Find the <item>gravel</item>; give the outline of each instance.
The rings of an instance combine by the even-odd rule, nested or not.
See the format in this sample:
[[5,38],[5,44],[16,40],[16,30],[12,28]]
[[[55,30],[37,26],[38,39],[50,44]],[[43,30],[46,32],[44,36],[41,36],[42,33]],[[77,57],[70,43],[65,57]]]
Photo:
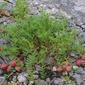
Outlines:
[[[30,5],[28,5],[30,9],[30,13],[33,14],[39,14],[40,12],[40,10],[45,10],[45,11],[53,16],[58,16],[62,15],[68,18],[69,19],[74,19],[70,22],[72,23],[72,22],[76,24],[77,22],[77,24],[81,24],[85,23],[85,0],[28,0],[28,4]],[[72,24],[71,24],[71,26],[76,26]]]
[[[40,15],[40,12],[44,10],[52,16],[54,17],[59,16],[64,16],[68,18],[69,22],[69,27],[72,28],[76,27],[82,29],[82,30],[79,35],[78,37],[82,39],[82,43],[84,43],[85,45],[85,0],[28,0],[28,5],[30,12],[31,15]],[[83,84],[81,85],[85,85],[85,83],[81,78],[81,77],[85,76],[85,71],[81,70],[80,69],[80,73],[75,73],[73,76],[75,79],[78,85]],[[1,18],[0,19],[0,24],[2,24],[6,25],[15,22],[9,17],[3,17]],[[28,76],[24,73],[22,73],[18,75],[18,81],[25,83],[23,84],[26,85],[27,85],[28,81],[26,77]],[[16,0],[10,0],[8,1],[12,2],[7,4],[8,5],[4,8],[7,9],[8,11],[12,11],[12,9],[16,4]],[[36,85],[46,85],[46,82],[43,80],[38,80],[40,81],[39,83],[36,79],[35,84]],[[3,85],[7,85],[7,82],[3,76],[0,76],[0,83],[5,84]],[[45,61],[46,64],[50,64],[55,63],[50,61],[53,60],[51,56],[46,63]],[[6,42],[4,40],[0,40],[0,45],[1,45]],[[58,79],[56,79],[55,83],[59,83],[60,79],[56,80]],[[37,70],[40,70],[40,68],[41,67],[37,66]],[[3,1],[4,0],[0,0],[0,5]],[[0,58],[0,62],[3,63],[3,62]],[[73,58],[75,54],[72,54],[72,56]],[[0,69],[0,74],[2,74],[2,72]],[[13,3],[12,5],[11,3],[12,3]],[[82,75],[83,73],[83,76]]]
[[[72,27],[76,25],[76,23],[80,25],[84,24],[85,22],[85,0],[27,0],[28,2],[28,6],[30,10],[30,14],[35,15],[40,15],[40,13],[42,10],[46,10],[45,11],[53,16],[62,16],[60,15],[67,17],[70,21],[71,24],[69,25],[72,26]],[[8,3],[6,7],[7,10],[11,11],[12,9],[16,4],[16,0],[9,0],[11,3]],[[2,0],[0,0],[0,3],[4,1]],[[14,4],[11,4],[12,2]],[[1,22],[1,18],[0,20]],[[85,26],[84,27],[85,29]]]

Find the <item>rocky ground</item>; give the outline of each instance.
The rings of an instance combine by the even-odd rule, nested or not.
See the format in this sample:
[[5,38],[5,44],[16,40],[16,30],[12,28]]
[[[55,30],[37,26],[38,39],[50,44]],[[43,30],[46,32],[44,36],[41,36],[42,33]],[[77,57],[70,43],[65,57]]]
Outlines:
[[39,13],[41,10],[42,9],[46,11],[48,13],[52,14],[54,16],[59,16],[63,15],[63,16],[67,17],[67,18],[72,20],[73,25],[76,24],[81,25],[85,23],[85,0],[49,0],[51,1],[47,0],[28,0],[29,6],[30,9],[32,14],[39,14]]
[[[30,11],[29,13],[33,15],[39,15],[42,10],[46,11],[47,13],[51,14],[51,16],[56,18],[58,16],[65,16],[69,21],[69,27],[71,28],[75,28],[73,27],[79,28],[80,32],[79,37],[82,37],[83,36],[82,42],[85,43],[85,0],[28,0],[28,4],[27,2]],[[84,68],[79,68],[79,71],[75,73],[75,72],[70,73],[70,76],[76,80],[77,84],[73,82],[75,84],[71,84],[72,85],[85,85],[85,82],[83,82],[85,79],[85,68],[83,69]],[[54,76],[53,80],[51,81],[52,85],[64,85],[62,82],[64,81],[62,76],[62,78],[57,78],[56,80],[55,73],[56,70],[54,66],[53,69],[51,71],[53,72],[53,76]],[[14,22],[12,18],[10,17],[3,16],[5,17],[1,17],[0,20],[0,24],[2,24],[3,22],[4,25]],[[9,11],[11,11],[14,6],[15,6],[16,2],[16,0],[8,0],[14,4],[8,3],[7,6],[4,8],[7,9]],[[37,83],[34,85],[46,85],[46,82],[42,80],[37,79],[39,80],[37,81],[34,81]],[[19,79],[18,80],[21,78],[20,82],[21,81],[25,79],[22,79],[22,75],[23,76],[26,78],[26,75],[23,73],[19,74],[18,75]],[[0,77],[1,82],[2,80],[6,82],[4,82],[5,84],[6,85],[7,85],[7,81],[3,78],[5,77]],[[3,42],[6,43],[5,41],[1,40],[0,41],[0,45],[4,44],[3,43]],[[39,77],[38,76],[38,73],[35,72],[35,77]],[[48,84],[50,81],[49,76],[47,79]],[[0,4],[4,2],[3,0],[0,0]],[[42,82],[40,83],[38,83],[38,81]],[[65,85],[69,85],[69,84],[65,84]],[[77,67],[73,67],[76,68],[77,70]],[[60,84],[61,79],[62,81]],[[26,83],[26,79],[25,81],[25,83]],[[24,85],[28,85],[26,84],[24,84]],[[83,79],[80,78],[82,77]],[[83,78],[82,76],[83,74]],[[37,76],[36,75],[37,73]]]
[[[28,6],[30,10],[31,11],[28,13],[32,14],[36,14],[35,15],[41,14],[39,13],[43,10],[50,14],[54,17],[55,15],[55,17],[60,16],[64,16],[68,18],[69,22],[69,26],[75,28],[73,27],[77,26],[77,28],[82,28],[79,30],[85,29],[85,0],[28,0]],[[14,6],[15,6],[16,0],[8,0],[12,3],[7,3],[9,4],[5,7],[6,9],[11,11]],[[12,18],[11,20],[8,18],[4,17],[0,19],[0,23],[4,22],[4,24],[12,22]],[[2,1],[4,0],[0,0],[0,3],[4,2]]]
[[[52,14],[51,15],[56,17],[57,16],[61,16],[62,15],[66,17],[71,20],[71,26],[73,26],[77,24],[80,25],[82,25],[83,28],[85,28],[84,23],[85,25],[85,0],[28,0],[28,5],[30,10],[30,14],[39,14],[41,10],[42,11],[43,10],[47,12],[48,13]],[[7,4],[6,9],[11,10],[14,5],[15,5],[16,1],[17,0],[8,0],[14,4],[8,3],[8,6]],[[0,0],[0,3],[4,1],[2,0]]]
[[78,28],[80,32],[79,37],[83,36],[82,39],[83,37],[82,41],[83,40],[82,42],[85,42],[85,31],[84,33],[85,25],[85,0],[28,0],[28,4],[30,11],[31,14],[35,14],[36,15],[40,14],[41,11],[44,10],[48,13],[52,15],[51,16],[55,17],[60,16],[65,16],[69,21],[69,27],[74,28]]

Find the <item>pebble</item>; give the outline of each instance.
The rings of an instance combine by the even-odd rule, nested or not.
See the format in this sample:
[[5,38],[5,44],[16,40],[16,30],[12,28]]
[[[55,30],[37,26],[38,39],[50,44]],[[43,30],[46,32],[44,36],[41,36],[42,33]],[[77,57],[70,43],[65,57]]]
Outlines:
[[21,74],[20,72],[17,78],[20,83],[23,83],[23,85],[28,85],[29,83],[28,79],[27,78],[27,73],[23,72]]
[[[84,23],[85,21],[85,10],[84,12],[85,6],[85,1],[83,0],[49,0],[51,1],[47,0],[39,0],[41,1],[37,0],[33,0],[35,1],[29,0],[29,4],[28,2],[30,10],[35,12],[32,13],[37,14],[40,12],[38,11],[40,10],[36,9],[38,6],[38,8],[42,7],[42,9],[46,11],[48,13],[54,16],[57,16],[62,15],[70,19],[72,17],[73,17],[73,21],[74,20],[72,24],[71,22],[70,26],[74,27],[72,26],[75,26],[76,22],[79,23]],[[32,6],[36,6],[35,7],[36,10],[33,10],[34,7]]]
[[3,45],[7,43],[6,40],[0,39],[0,45]]
[[78,36],[80,40],[84,45],[85,43],[85,32],[81,31],[83,32],[80,32],[79,36]]
[[47,85],[47,82],[43,80],[39,79],[35,80],[34,84],[37,85]]
[[4,74],[3,73],[3,70],[1,68],[0,70],[0,75]]
[[71,58],[77,59],[79,57],[79,53],[75,52],[71,52],[70,55]]
[[60,78],[58,78],[54,77],[51,84],[54,85],[63,85],[64,83],[64,79]]
[[3,85],[7,85],[8,82],[7,81],[5,78],[6,77],[0,76],[0,84]]

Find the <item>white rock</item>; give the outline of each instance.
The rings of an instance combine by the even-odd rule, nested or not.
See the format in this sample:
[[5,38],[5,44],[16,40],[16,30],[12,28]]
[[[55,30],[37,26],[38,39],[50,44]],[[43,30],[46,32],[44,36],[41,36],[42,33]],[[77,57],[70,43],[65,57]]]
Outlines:
[[19,74],[17,78],[19,82],[25,84],[23,85],[28,85],[29,82],[27,78],[27,73],[22,72],[22,73]]

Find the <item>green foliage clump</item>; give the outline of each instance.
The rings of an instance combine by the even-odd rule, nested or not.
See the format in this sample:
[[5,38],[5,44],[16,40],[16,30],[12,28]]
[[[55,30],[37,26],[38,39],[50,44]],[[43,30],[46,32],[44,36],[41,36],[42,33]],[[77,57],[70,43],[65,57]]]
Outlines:
[[22,49],[23,50],[25,55],[26,55],[26,67],[31,69],[32,70],[34,69],[33,66],[35,63],[41,63],[43,67],[46,57],[46,55],[49,53],[55,53],[56,55],[57,64],[58,63],[62,63],[66,57],[67,57],[69,52],[74,51],[78,51],[82,52],[83,47],[78,42],[77,44],[75,43],[76,39],[75,40],[76,32],[74,30],[70,31],[68,31],[67,24],[67,20],[65,19],[51,19],[46,15],[42,15],[40,16],[34,16],[28,17],[24,20],[21,20],[13,24],[8,24],[10,25],[6,26],[7,35],[6,33],[5,39],[10,41],[10,45],[8,45],[6,46],[4,52],[5,50],[5,53],[7,48],[7,52],[11,57],[14,56],[16,57],[16,55],[18,51],[18,49]]
[[16,5],[14,9],[13,10],[13,14],[16,19],[23,18],[27,15],[28,11],[27,5],[25,4],[27,4],[27,0],[17,0],[16,3]]

